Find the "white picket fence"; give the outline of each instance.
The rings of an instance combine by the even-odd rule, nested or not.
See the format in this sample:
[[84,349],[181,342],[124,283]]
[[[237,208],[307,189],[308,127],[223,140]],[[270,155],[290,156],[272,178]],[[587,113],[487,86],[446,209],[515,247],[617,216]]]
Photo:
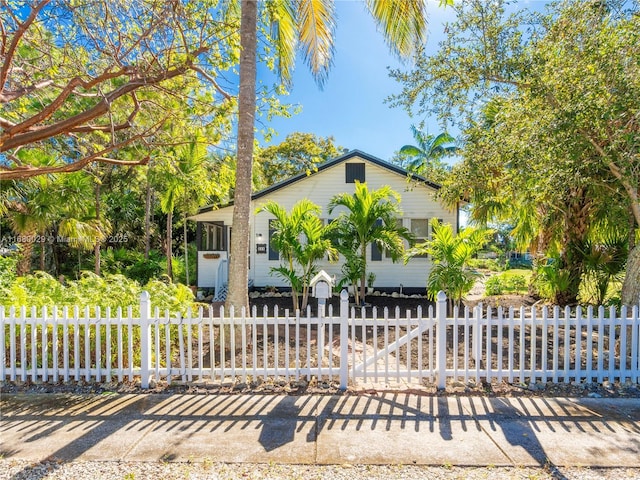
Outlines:
[[349,308],[347,292],[342,292],[339,313],[311,317],[311,312],[268,316],[268,312],[234,315],[234,311],[214,317],[211,310],[201,309],[184,317],[152,312],[148,292],[141,295],[139,316],[132,315],[132,308],[116,311],[84,308],[0,309],[0,381],[87,382],[107,382],[140,379],[143,388],[147,388],[151,380],[172,382],[231,381],[245,382],[271,378],[288,381],[315,377],[318,381],[339,382],[341,388],[365,382],[387,383],[397,381],[436,385],[443,389],[448,381],[462,381],[557,382],[640,382],[640,323],[638,309],[563,309],[555,308],[485,309],[480,305],[472,309],[456,310],[447,318],[446,297],[441,293],[436,304],[412,317],[409,310],[402,316],[398,307],[392,312]]

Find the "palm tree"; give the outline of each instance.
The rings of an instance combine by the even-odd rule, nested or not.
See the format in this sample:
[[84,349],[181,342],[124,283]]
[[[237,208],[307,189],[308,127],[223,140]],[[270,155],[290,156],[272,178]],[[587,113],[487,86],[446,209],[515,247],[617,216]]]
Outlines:
[[[240,27],[241,47],[238,106],[237,164],[234,200],[233,227],[234,240],[231,244],[230,259],[228,306],[248,306],[248,257],[250,227],[249,223],[256,100],[255,96],[257,45],[257,0],[241,0],[241,22]],[[277,0],[269,4],[272,23],[272,32],[278,58],[279,73],[286,83],[290,80],[297,52],[300,46],[305,60],[320,85],[326,79],[331,64],[335,13],[332,0]],[[366,5],[394,53],[403,58],[409,58],[416,46],[424,41],[427,27],[426,2],[419,0],[388,1],[366,0]],[[441,0],[440,4],[452,4],[454,0]]]
[[364,303],[366,287],[366,247],[371,244],[376,244],[379,249],[388,251],[393,261],[400,259],[404,253],[404,240],[412,241],[413,237],[407,229],[398,225],[397,220],[401,215],[399,206],[400,196],[388,186],[384,186],[379,189],[370,191],[366,184],[355,181],[355,190],[353,194],[344,193],[336,195],[331,199],[328,205],[328,212],[331,213],[338,207],[346,208],[331,225],[338,239],[335,247],[348,258],[352,251],[355,257],[359,258],[360,288],[359,299]]
[[433,238],[413,247],[406,255],[405,262],[413,256],[427,254],[431,255],[434,264],[427,279],[427,293],[431,299],[435,299],[439,291],[444,291],[447,295],[451,306],[458,304],[473,286],[477,275],[468,265],[473,255],[487,243],[493,231],[486,229],[472,227],[464,230],[455,236],[451,224],[442,225],[437,219],[433,219],[431,223]]
[[[20,181],[3,181],[0,185],[0,190],[3,194],[0,198],[2,202],[0,213],[5,214],[13,231],[17,234],[20,247],[20,256],[16,268],[17,275],[22,276],[30,272],[34,241],[39,235],[42,240],[48,228],[55,222],[58,206],[53,193],[55,184],[57,180],[57,176],[44,176]],[[38,165],[52,165],[56,162],[55,157],[36,151],[30,150],[23,154],[29,156],[29,160]],[[44,243],[40,242],[42,260],[44,256]]]
[[302,288],[302,281],[295,268],[295,252],[300,242],[299,238],[301,231],[301,223],[306,216],[320,213],[320,208],[308,199],[304,199],[294,205],[290,213],[275,201],[269,201],[257,210],[267,212],[275,217],[270,226],[273,230],[271,241],[273,247],[279,254],[284,264],[271,269],[271,272],[277,274],[291,285],[293,306],[294,311],[299,309],[299,293]]
[[[321,208],[307,199],[302,199],[294,205],[289,213],[278,203],[269,201],[257,210],[267,212],[275,217],[272,224],[274,232],[271,241],[284,262],[281,266],[271,268],[271,272],[277,274],[291,285],[294,312],[300,308],[305,309],[307,305],[309,292],[309,283],[316,271],[316,262],[328,255],[331,260],[337,260],[337,252],[325,234],[325,228],[317,215],[321,212]],[[302,305],[299,304],[299,296],[302,292]]]
[[299,243],[299,247],[296,252],[296,259],[302,270],[302,310],[306,309],[309,297],[310,289],[310,282],[317,272],[317,262],[322,259],[328,257],[329,261],[334,262],[338,261],[338,251],[332,244],[328,236],[328,227],[324,226],[321,219],[317,216],[313,215],[304,218],[301,224],[301,228],[304,240]]
[[[188,273],[186,227],[186,217],[213,192],[213,184],[210,180],[205,165],[207,153],[202,140],[197,136],[192,141],[177,148],[161,173],[164,190],[161,194],[160,201],[161,210],[167,214],[166,238],[167,274],[173,281],[172,247],[173,214],[176,208],[181,209],[184,215],[185,234],[185,268]],[[189,278],[187,272],[187,283]]]
[[[6,199],[5,207],[11,228],[17,235],[17,242],[20,246],[20,256],[16,268],[16,276],[23,276],[31,271],[31,263],[34,243],[39,233],[43,237],[46,230],[54,221],[56,208],[50,197],[45,192],[50,186],[50,180],[45,177],[38,177],[21,183],[14,188],[14,195]],[[43,242],[40,247],[43,248]]]
[[27,274],[30,270],[34,240],[40,240],[41,268],[43,270],[45,241],[49,230],[57,231],[58,235],[71,247],[83,250],[92,250],[98,242],[103,242],[110,228],[109,222],[104,219],[97,219],[94,208],[94,180],[84,172],[75,172],[65,175],[38,176],[19,182],[13,182],[12,194],[5,197],[3,208],[6,212],[11,228],[19,236],[21,247],[21,257],[17,267],[18,276]]
[[414,173],[424,176],[437,183],[441,183],[449,169],[447,165],[442,162],[443,157],[455,154],[458,149],[455,143],[455,138],[445,132],[435,136],[424,133],[412,125],[411,127],[412,133],[417,145],[404,145],[399,151],[401,155],[408,158],[404,163],[403,167]]

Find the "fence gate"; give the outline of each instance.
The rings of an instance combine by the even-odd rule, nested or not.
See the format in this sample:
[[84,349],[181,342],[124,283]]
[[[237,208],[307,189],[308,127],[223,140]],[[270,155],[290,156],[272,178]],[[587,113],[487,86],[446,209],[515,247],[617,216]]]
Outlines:
[[[348,320],[348,332],[346,340],[348,348],[347,359],[349,379],[354,383],[364,382],[380,385],[404,384],[408,386],[427,379],[433,381],[436,373],[435,336],[435,321],[432,307],[424,318],[420,308],[414,318],[409,310],[401,318],[399,308],[392,312],[384,311],[379,318],[375,309],[369,319],[364,314],[358,317],[356,308],[351,310]],[[346,361],[342,356],[341,361]]]

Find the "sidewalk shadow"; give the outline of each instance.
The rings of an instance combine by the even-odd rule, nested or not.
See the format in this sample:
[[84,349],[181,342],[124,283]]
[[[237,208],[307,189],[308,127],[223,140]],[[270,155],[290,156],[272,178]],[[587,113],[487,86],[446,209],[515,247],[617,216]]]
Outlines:
[[[101,396],[49,395],[18,395],[2,397],[0,436],[4,439],[0,448],[0,457],[5,458],[20,457],[20,445],[13,445],[13,449],[7,449],[5,445],[11,443],[9,435],[17,431],[21,437],[21,444],[26,445],[47,442],[49,437],[64,429],[73,432],[78,429],[84,430],[83,434],[64,444],[56,451],[41,460],[59,460],[70,461],[76,459],[82,454],[127,426],[129,421],[116,414],[125,408],[130,411],[144,412],[147,396],[123,397],[116,395],[107,397]],[[52,471],[35,471],[27,467],[26,471],[17,472],[12,478],[29,478],[36,479],[51,475]],[[52,462],[50,468],[59,468],[60,462]],[[101,414],[93,414],[99,410]]]
[[[115,395],[109,396],[33,395],[6,396],[2,400],[2,415],[0,419],[1,455],[5,458],[34,458],[67,461],[91,459],[104,451],[115,452],[113,460],[127,459],[134,450],[138,454],[143,447],[159,461],[187,460],[192,455],[196,458],[205,458],[206,448],[231,449],[223,440],[234,436],[248,442],[235,445],[248,461],[254,461],[256,452],[275,462],[287,463],[288,454],[294,450],[307,452],[311,462],[319,460],[310,445],[318,445],[319,434],[340,435],[346,443],[358,441],[357,434],[384,442],[392,438],[431,440],[434,446],[444,451],[468,436],[504,453],[506,465],[526,464],[552,468],[554,478],[564,478],[559,468],[554,471],[550,459],[548,436],[556,431],[567,435],[590,433],[608,439],[609,445],[591,446],[583,455],[604,456],[604,448],[618,448],[628,454],[640,455],[640,425],[632,421],[625,423],[597,416],[587,408],[568,400],[527,399],[475,397],[439,397],[385,393],[380,395],[287,396],[283,395]],[[623,431],[632,436],[624,445],[615,443],[616,435]],[[163,445],[152,445],[153,439],[163,439]],[[386,445],[370,445],[374,449],[383,449]],[[20,472],[15,478],[22,478],[25,472]]]

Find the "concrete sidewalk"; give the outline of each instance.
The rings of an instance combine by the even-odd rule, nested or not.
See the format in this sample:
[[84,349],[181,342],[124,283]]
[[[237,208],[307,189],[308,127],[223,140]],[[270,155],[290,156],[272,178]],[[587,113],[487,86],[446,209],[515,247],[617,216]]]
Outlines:
[[21,394],[3,396],[0,402],[0,454],[3,458],[36,461],[51,458],[69,461],[107,460],[140,461],[192,461],[317,464],[399,464],[485,466],[540,466],[549,463],[560,466],[640,467],[640,400],[636,399],[451,397],[434,397],[405,394],[319,396],[247,395],[164,395],[160,394],[96,395]]

